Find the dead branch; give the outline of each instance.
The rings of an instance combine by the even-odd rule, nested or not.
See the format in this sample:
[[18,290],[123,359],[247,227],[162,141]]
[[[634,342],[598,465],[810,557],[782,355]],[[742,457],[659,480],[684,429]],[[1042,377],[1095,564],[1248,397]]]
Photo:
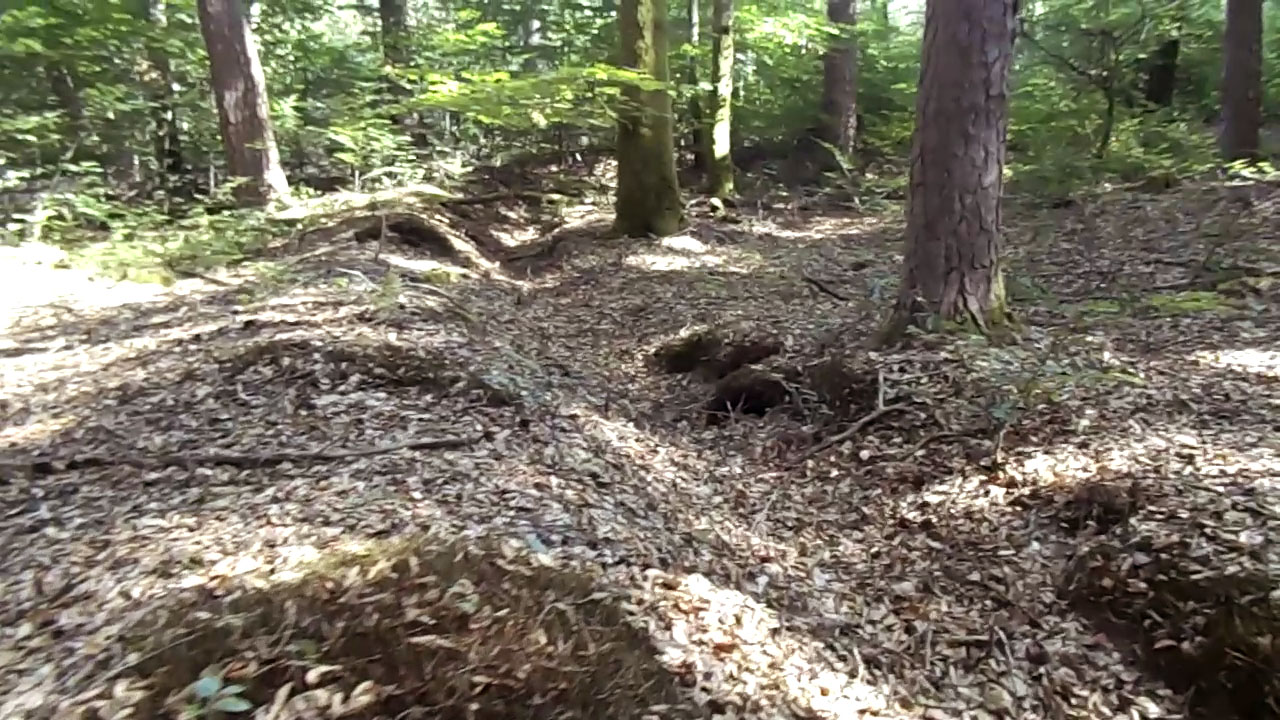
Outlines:
[[108,456],[83,456],[64,460],[52,459],[40,459],[29,462],[29,470],[36,475],[48,475],[66,471],[103,467],[126,466],[148,469],[168,467],[190,467],[216,465],[228,465],[241,468],[259,468],[291,462],[326,462],[407,450],[442,449],[466,446],[484,439],[482,433],[455,437],[422,438],[384,445],[331,451],[283,451],[264,453],[243,453],[225,452],[164,454],[149,456],[121,454]]
[[868,425],[884,415],[894,411],[905,409],[910,403],[902,402],[880,407],[864,416],[847,429],[835,435],[825,439],[806,454],[805,458],[812,457],[828,448],[852,437]]
[[840,293],[829,287],[825,282],[806,273],[802,273],[802,279],[806,282],[814,286],[818,291],[838,300],[844,302],[852,302],[851,298]]
[[542,202],[546,198],[543,194],[530,191],[508,191],[441,200],[440,205],[473,205],[506,200],[524,200],[530,202]]

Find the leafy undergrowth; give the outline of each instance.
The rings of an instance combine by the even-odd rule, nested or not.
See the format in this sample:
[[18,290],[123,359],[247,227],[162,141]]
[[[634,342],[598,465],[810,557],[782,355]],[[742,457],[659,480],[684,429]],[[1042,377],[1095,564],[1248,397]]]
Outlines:
[[[299,232],[274,249],[286,272],[268,293],[250,271],[179,279],[170,289],[55,283],[64,271],[25,264],[10,277],[31,291],[7,298],[0,498],[0,716],[15,718],[97,716],[180,717],[184,687],[245,700],[259,719],[332,692],[315,717],[359,717],[640,716],[946,718],[1274,717],[1275,601],[1280,348],[1274,188],[1189,183],[1164,193],[1112,192],[1053,209],[1009,207],[1010,284],[1024,328],[1017,343],[998,345],[960,333],[916,337],[892,353],[864,349],[896,284],[897,220],[791,203],[694,220],[685,234],[661,240],[621,240],[602,232],[603,211],[581,206],[549,228],[529,228],[538,201],[509,195],[454,207],[397,207],[395,223],[345,213],[334,228]],[[226,678],[200,681],[210,664]]]

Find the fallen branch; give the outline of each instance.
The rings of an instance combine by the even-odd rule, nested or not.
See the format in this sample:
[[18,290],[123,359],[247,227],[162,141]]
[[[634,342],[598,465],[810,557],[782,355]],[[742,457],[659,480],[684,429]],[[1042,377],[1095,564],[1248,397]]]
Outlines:
[[805,273],[802,273],[802,279],[812,285],[821,292],[842,302],[851,302],[852,299],[834,290],[822,281]]
[[864,416],[847,429],[835,435],[825,439],[806,454],[805,458],[811,457],[834,445],[838,444],[854,436],[868,425],[884,415],[894,411],[905,409],[910,403],[902,402],[880,407]]
[[29,462],[30,471],[36,475],[48,475],[66,471],[101,467],[126,466],[148,469],[167,467],[190,467],[214,465],[229,465],[241,468],[258,468],[292,462],[324,462],[376,455],[402,450],[438,449],[461,447],[475,443],[483,438],[482,433],[464,436],[419,439],[384,445],[333,451],[284,451],[265,453],[243,453],[221,452],[183,454],[165,454],[150,456],[125,455],[75,457],[67,460],[42,459]]
[[542,202],[546,198],[542,193],[527,191],[507,191],[441,200],[439,204],[444,205],[473,205],[506,200],[522,200],[530,202]]

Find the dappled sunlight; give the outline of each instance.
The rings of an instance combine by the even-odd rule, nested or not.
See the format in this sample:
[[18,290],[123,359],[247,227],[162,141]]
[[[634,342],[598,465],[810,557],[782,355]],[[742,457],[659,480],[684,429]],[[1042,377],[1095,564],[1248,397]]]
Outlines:
[[1266,350],[1255,348],[1242,348],[1205,351],[1197,351],[1191,355],[1191,359],[1204,365],[1240,371],[1272,378],[1280,379],[1280,350]]
[[646,585],[632,595],[650,620],[649,630],[662,662],[678,674],[696,678],[694,693],[700,704],[715,704],[739,713],[763,713],[770,715],[791,711],[818,718],[886,717],[891,708],[890,687],[868,680],[859,660],[844,661],[811,637],[789,628],[778,612],[755,598],[717,585],[700,574],[672,575],[653,570],[645,575]]

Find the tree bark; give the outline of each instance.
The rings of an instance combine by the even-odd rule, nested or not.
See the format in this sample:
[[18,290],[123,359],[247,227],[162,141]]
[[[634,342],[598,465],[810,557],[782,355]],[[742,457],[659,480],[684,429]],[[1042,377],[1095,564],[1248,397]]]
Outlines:
[[[676,232],[682,224],[683,212],[675,166],[671,98],[665,87],[651,90],[629,85],[623,92],[623,101],[619,113],[617,144],[618,173],[615,230],[629,236],[655,235],[662,236]],[[666,0],[621,0],[619,10],[622,66],[636,70],[664,83],[668,80],[667,11]]]
[[1220,142],[1221,152],[1226,160],[1257,159],[1259,152],[1259,137],[1261,122],[1261,80],[1262,0],[1227,0],[1226,25],[1224,40],[1224,70],[1222,84],[1223,127]]
[[198,0],[197,6],[202,34],[210,58],[211,80],[219,115],[219,124],[231,177],[244,179],[235,190],[236,198],[245,205],[262,205],[276,197],[288,196],[288,184],[281,166],[269,115],[266,85],[255,42],[240,0]]
[[1001,198],[1008,111],[1007,83],[1015,28],[1016,0],[928,0],[921,72],[917,93],[916,124],[912,150],[903,277],[896,306],[879,339],[895,343],[910,324],[935,329],[949,322],[958,322],[988,332],[1007,319],[1000,261]]
[[827,0],[827,17],[840,34],[834,38],[823,58],[823,85],[818,136],[824,141],[839,148],[845,155],[852,152],[857,133],[856,88],[856,62],[857,49],[853,31],[856,21],[856,0]]
[[711,134],[711,147],[708,186],[709,193],[718,198],[728,198],[734,194],[734,168],[731,153],[731,136],[734,50],[733,17],[733,0],[713,0],[713,29],[712,77],[714,85],[713,104],[714,123]]

